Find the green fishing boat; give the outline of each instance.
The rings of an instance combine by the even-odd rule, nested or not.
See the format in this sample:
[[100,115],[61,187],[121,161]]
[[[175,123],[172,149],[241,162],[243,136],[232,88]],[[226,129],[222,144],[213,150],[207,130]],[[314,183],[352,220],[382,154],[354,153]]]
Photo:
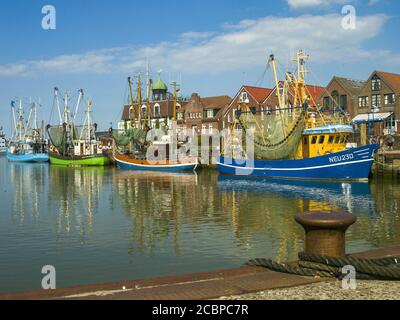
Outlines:
[[105,166],[111,164],[111,159],[104,155],[80,156],[82,157],[65,157],[56,153],[49,152],[49,157],[50,163],[54,165],[71,166]]
[[62,113],[60,108],[58,88],[55,88],[55,96],[53,106],[57,106],[59,117],[59,125],[54,126],[48,125],[47,130],[50,140],[49,160],[52,165],[73,166],[105,166],[110,164],[111,160],[107,155],[108,148],[103,148],[102,142],[96,140],[95,134],[97,126],[92,119],[92,102],[88,100],[85,119],[83,125],[79,126],[75,124],[80,103],[84,100],[83,89],[79,90],[79,95],[74,114],[71,114],[68,104],[68,94],[64,95],[64,107]]

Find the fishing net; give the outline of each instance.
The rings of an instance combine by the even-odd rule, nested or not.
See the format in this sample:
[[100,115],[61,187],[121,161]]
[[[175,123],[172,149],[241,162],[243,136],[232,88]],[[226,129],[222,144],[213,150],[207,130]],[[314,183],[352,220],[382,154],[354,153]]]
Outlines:
[[66,142],[66,134],[64,126],[50,126],[52,127],[48,127],[48,134],[51,142],[53,146],[54,146],[57,148],[61,148]]
[[145,130],[137,128],[131,128],[124,131],[114,132],[113,135],[116,141],[117,145],[122,146],[127,146],[129,143],[134,141],[143,144],[145,144],[146,140],[146,136],[147,134]]
[[90,137],[90,140],[95,140],[95,133],[96,129],[94,125],[93,125],[89,127],[87,126],[72,126],[71,125],[72,129],[73,140],[88,140],[88,137]]
[[272,111],[252,111],[242,112],[239,117],[239,123],[244,130],[252,139],[254,143],[254,151],[256,159],[276,160],[294,158],[300,143],[305,121],[304,112],[303,108],[287,108],[284,110],[276,109]]

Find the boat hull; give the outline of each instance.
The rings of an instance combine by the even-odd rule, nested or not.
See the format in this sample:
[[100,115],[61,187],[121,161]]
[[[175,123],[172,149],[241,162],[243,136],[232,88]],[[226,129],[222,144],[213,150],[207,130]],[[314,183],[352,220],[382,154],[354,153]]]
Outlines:
[[16,155],[8,152],[7,155],[7,159],[12,162],[47,162],[49,161],[49,157],[47,153],[38,153],[30,154]]
[[103,155],[98,155],[78,157],[66,157],[50,153],[49,156],[50,162],[52,165],[71,166],[104,166],[108,165],[112,162],[111,161],[107,156]]
[[137,170],[146,171],[169,171],[167,172],[176,171],[187,171],[194,170],[198,167],[198,163],[197,159],[192,159],[185,161],[180,162],[166,161],[163,163],[154,164],[149,162],[145,160],[140,160],[132,159],[128,156],[124,155],[115,155],[114,158],[118,166],[123,169]]
[[332,154],[305,159],[297,160],[255,160],[244,163],[239,160],[224,157],[220,157],[217,163],[217,168],[220,173],[238,175],[246,175],[261,176],[275,178],[295,179],[348,180],[365,180],[369,177],[374,159],[375,152],[380,146],[376,144],[349,149]]

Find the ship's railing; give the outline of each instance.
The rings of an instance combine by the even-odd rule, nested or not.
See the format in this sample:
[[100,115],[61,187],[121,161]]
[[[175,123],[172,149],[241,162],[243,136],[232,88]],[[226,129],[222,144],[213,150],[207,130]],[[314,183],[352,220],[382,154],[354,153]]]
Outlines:
[[322,126],[325,126],[331,124],[342,124],[346,125],[350,124],[349,120],[345,117],[333,117],[325,116],[322,118],[320,117],[312,119],[313,120],[306,121],[305,126],[306,129]]

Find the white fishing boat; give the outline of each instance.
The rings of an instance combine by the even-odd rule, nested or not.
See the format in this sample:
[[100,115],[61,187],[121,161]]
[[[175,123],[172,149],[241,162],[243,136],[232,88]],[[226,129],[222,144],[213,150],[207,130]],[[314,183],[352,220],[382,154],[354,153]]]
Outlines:
[[[38,103],[32,103],[27,121],[24,123],[23,113],[24,115],[22,100],[19,100],[18,110],[16,110],[14,101],[11,103],[14,128],[13,134],[7,148],[7,157],[9,161],[16,162],[48,162],[47,143],[44,134],[43,122],[41,127],[39,127],[37,113]],[[33,115],[33,123],[31,127],[30,122]]]

